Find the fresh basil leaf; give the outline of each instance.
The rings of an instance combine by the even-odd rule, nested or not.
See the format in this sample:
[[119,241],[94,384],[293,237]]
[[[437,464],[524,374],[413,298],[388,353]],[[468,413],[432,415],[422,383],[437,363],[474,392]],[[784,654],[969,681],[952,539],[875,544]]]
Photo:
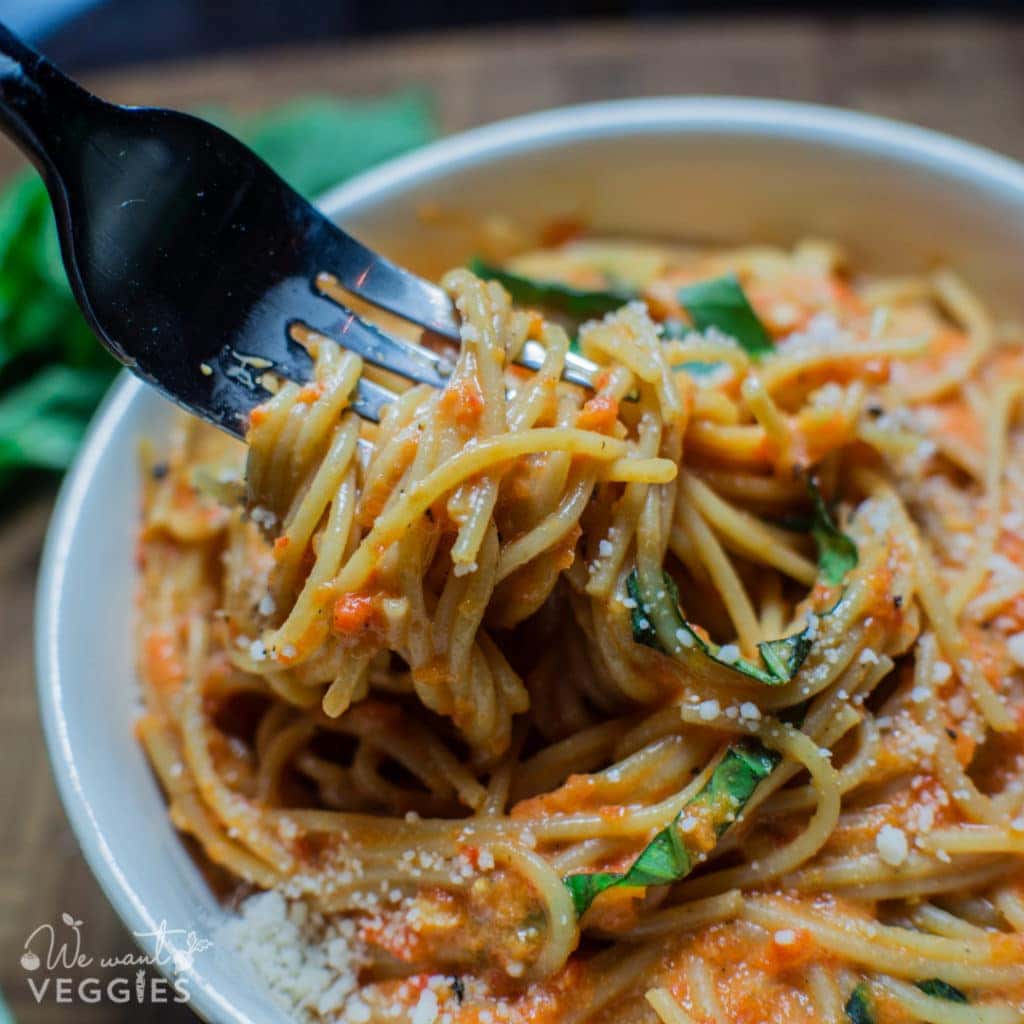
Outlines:
[[763,660],[771,673],[779,679],[791,680],[807,657],[813,642],[809,635],[809,627],[796,634],[771,641],[763,641],[757,646]]
[[868,990],[866,985],[860,983],[854,989],[844,1007],[844,1011],[852,1024],[876,1024]]
[[478,258],[473,258],[467,266],[472,272],[483,279],[496,281],[503,286],[515,302],[521,305],[547,307],[567,314],[577,319],[597,317],[619,309],[637,297],[635,293],[620,289],[590,290],[581,289],[555,281],[535,279],[492,265]]
[[[637,573],[635,569],[628,575],[626,583],[627,592],[632,604],[630,608],[630,617],[633,641],[663,652],[663,648],[653,624],[647,616],[647,608],[640,590]],[[671,578],[665,573],[666,578]]]
[[634,887],[671,884],[687,876],[699,860],[697,853],[690,850],[680,826],[683,819],[697,812],[709,822],[717,837],[721,837],[736,820],[761,781],[768,776],[780,761],[780,756],[755,740],[745,739],[729,745],[703,787],[684,807],[667,827],[655,835],[626,872],[602,872],[568,875],[563,881],[572,897],[577,916],[582,916],[600,893],[614,886]]
[[109,372],[54,365],[42,370],[26,382],[14,388],[0,399],[0,472],[6,475],[16,468],[31,467],[61,470],[68,466],[80,441],[92,412],[112,379]]
[[927,995],[957,1003],[965,1004],[969,1002],[967,996],[960,990],[954,986],[938,978],[934,978],[916,982],[916,987]]
[[712,327],[733,338],[752,358],[758,358],[772,351],[774,347],[771,336],[754,311],[737,278],[733,273],[721,277],[683,287],[678,294],[680,303],[690,316],[697,330],[702,331]]
[[[684,618],[679,607],[678,591],[672,578],[663,571],[663,587],[655,594],[645,593],[635,568],[626,579],[627,592],[634,606],[630,610],[634,641],[678,657],[695,648],[702,654],[723,667],[739,672],[767,685],[780,685],[790,681],[803,663],[812,645],[808,627],[796,634],[776,640],[762,642],[757,646],[763,662],[763,667],[741,657],[725,659],[721,655],[722,646],[704,639],[695,627]],[[670,617],[674,628],[674,643],[666,646],[654,625],[655,619],[663,614]]]
[[810,528],[818,549],[818,565],[824,581],[832,586],[839,584],[848,572],[857,566],[859,559],[856,545],[850,537],[838,529],[832,516],[816,483],[809,476],[807,482],[813,508],[813,517]]

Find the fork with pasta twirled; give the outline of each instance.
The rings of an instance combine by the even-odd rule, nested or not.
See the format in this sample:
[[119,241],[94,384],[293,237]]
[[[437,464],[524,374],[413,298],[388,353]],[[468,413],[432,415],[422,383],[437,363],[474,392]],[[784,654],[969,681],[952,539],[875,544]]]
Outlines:
[[[447,293],[376,254],[333,224],[238,140],[198,118],[170,110],[113,105],[91,95],[0,24],[0,127],[28,154],[43,175],[55,209],[63,257],[75,297],[101,342],[124,364],[179,405],[238,436],[243,436],[251,410],[267,398],[277,379],[309,380],[313,361],[299,339],[326,334],[371,364],[408,381],[443,387],[454,365],[449,354],[391,336],[344,305],[348,293],[455,343],[460,339],[458,318]],[[360,377],[351,398],[352,409],[374,422],[396,393],[382,384]],[[562,373],[565,379],[588,386],[593,364],[569,352]],[[538,342],[526,338],[514,361],[533,370],[541,367],[546,354]]]

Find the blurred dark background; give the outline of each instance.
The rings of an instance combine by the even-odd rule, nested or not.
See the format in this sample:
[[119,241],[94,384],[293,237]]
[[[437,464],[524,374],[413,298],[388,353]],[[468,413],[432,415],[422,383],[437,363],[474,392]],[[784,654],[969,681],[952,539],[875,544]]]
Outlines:
[[717,14],[752,15],[811,14],[820,17],[877,14],[923,14],[945,16],[982,13],[1014,16],[1024,10],[1024,0],[947,0],[899,4],[871,2],[778,3],[648,0],[379,0],[0,0],[0,18],[47,51],[49,56],[76,71],[178,57],[220,54],[263,46],[347,41],[355,37],[517,23],[543,23],[618,18],[636,21],[669,15],[689,15],[696,19],[713,19]]

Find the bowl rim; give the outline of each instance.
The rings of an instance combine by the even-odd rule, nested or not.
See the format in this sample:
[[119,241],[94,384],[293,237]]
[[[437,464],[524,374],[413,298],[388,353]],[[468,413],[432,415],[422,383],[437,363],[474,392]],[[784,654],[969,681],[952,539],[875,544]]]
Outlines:
[[[998,185],[1024,199],[1024,165],[989,149],[935,131],[896,120],[822,105],[735,97],[665,97],[601,102],[562,107],[505,120],[449,136],[362,174],[322,195],[317,204],[329,216],[357,213],[361,207],[382,202],[411,183],[426,183],[484,162],[493,162],[517,153],[553,148],[571,142],[643,133],[699,132],[726,137],[739,134],[802,141],[940,169],[981,184]],[[68,585],[67,571],[78,509],[92,484],[101,456],[116,441],[124,419],[146,384],[125,370],[120,374],[94,416],[75,461],[63,481],[47,529],[37,582],[34,622],[37,695],[48,757],[63,807],[90,870],[124,925],[132,932],[145,931],[160,915],[134,890],[119,851],[110,848],[92,807],[102,797],[85,792],[79,770],[80,752],[74,744],[64,708],[65,681],[60,673],[60,606]],[[205,1020],[235,1024],[255,1024],[219,989],[216,977],[194,972],[189,1008]],[[154,939],[136,939],[147,954],[153,955]]]

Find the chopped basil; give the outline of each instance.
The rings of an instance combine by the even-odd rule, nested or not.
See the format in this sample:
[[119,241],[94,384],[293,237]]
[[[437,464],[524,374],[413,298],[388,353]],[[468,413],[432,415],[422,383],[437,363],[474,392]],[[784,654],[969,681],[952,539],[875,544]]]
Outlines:
[[702,331],[712,327],[733,338],[752,358],[758,358],[774,350],[771,336],[758,317],[747,298],[736,276],[731,273],[721,277],[693,284],[680,289],[678,296],[681,304],[690,316],[697,330]]
[[854,989],[844,1007],[844,1011],[852,1024],[876,1024],[867,987],[861,982]]
[[933,978],[914,983],[921,991],[930,996],[947,1000],[953,1002],[965,1004],[969,1002],[967,996],[956,987],[938,978]]
[[[662,571],[663,587],[655,594],[645,592],[635,568],[627,579],[627,591],[634,605],[631,611],[631,623],[634,641],[672,655],[679,655],[694,648],[723,667],[740,672],[767,685],[780,685],[791,680],[806,658],[812,644],[808,627],[796,634],[775,640],[761,642],[757,647],[764,665],[758,665],[739,656],[722,657],[723,647],[703,638],[696,628],[684,618],[679,608],[678,591],[672,578]],[[672,624],[674,636],[670,644],[666,644],[655,626],[655,620],[667,617]]]
[[809,626],[802,631],[787,637],[759,643],[758,649],[765,664],[775,678],[786,681],[791,680],[808,655],[812,644],[809,634]]
[[687,876],[699,860],[699,853],[688,848],[686,835],[680,827],[683,819],[696,816],[707,817],[716,837],[721,837],[740,814],[760,782],[770,774],[780,760],[780,756],[755,740],[745,739],[729,745],[704,786],[684,807],[668,826],[652,839],[626,872],[600,872],[569,875],[563,880],[572,897],[577,916],[582,916],[601,892],[617,886],[634,887],[671,884]]
[[846,574],[858,565],[858,553],[854,541],[837,527],[819,489],[813,480],[809,478],[807,483],[813,506],[813,517],[810,528],[818,549],[818,565],[825,582],[832,586],[840,583]]
[[487,263],[475,257],[468,263],[468,268],[480,278],[497,281],[507,290],[514,301],[522,305],[546,307],[560,311],[578,319],[601,316],[618,309],[637,297],[635,293],[622,289],[584,290],[557,281],[534,279]]

